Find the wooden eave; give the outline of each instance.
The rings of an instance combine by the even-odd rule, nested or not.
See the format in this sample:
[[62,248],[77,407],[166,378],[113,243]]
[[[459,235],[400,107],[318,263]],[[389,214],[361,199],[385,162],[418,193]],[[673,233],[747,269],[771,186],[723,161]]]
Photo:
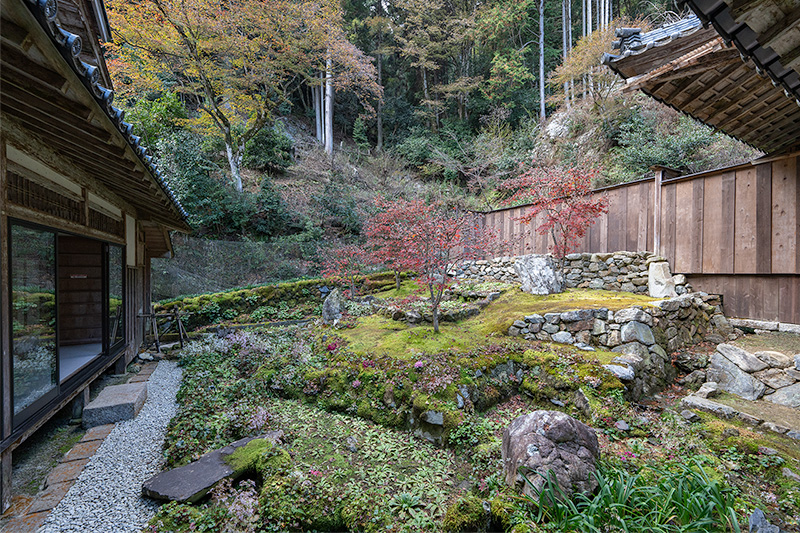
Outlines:
[[800,102],[800,2],[793,0],[683,0],[684,4],[689,6],[705,24],[711,24],[721,37],[735,46],[743,56],[753,62],[757,70],[767,76],[786,91],[787,96]]
[[22,130],[37,141],[33,144],[46,146],[74,167],[76,176],[90,178],[107,197],[116,197],[132,208],[137,219],[154,222],[178,231],[190,231],[184,212],[152,163],[152,159],[133,134],[131,126],[123,121],[123,112],[111,106],[113,92],[99,85],[100,69],[81,60],[80,38],[61,28],[55,15],[57,8],[54,0],[50,0],[45,4],[26,4],[27,0],[2,0],[2,35],[0,39],[0,106],[5,130],[13,130],[18,141]]
[[[629,77],[625,91],[638,89],[658,100],[708,125],[767,153],[777,153],[795,147],[800,139],[800,106],[797,99],[783,86],[775,82],[739,49],[710,28],[685,37],[677,38],[660,46],[637,54],[605,57],[603,61],[619,74]],[[669,61],[663,59],[677,55],[674,51],[684,52],[686,48],[681,42],[690,38],[694,48]],[[705,36],[705,41],[699,42],[694,37],[700,34]]]

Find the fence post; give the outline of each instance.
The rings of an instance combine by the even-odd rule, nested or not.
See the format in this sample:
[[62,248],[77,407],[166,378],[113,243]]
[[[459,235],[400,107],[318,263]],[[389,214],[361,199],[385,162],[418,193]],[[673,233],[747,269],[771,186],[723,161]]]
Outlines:
[[653,242],[653,252],[657,255],[661,255],[661,226],[662,190],[662,184],[664,168],[659,166],[651,167],[655,175],[654,183],[653,232],[654,239]]

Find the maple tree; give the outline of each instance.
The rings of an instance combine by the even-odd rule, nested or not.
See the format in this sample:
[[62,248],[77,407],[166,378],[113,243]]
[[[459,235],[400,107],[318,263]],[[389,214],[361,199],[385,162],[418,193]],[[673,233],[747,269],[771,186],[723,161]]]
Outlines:
[[400,290],[400,274],[405,270],[413,268],[413,262],[409,254],[408,243],[408,236],[411,230],[421,219],[427,211],[427,205],[418,200],[408,201],[402,199],[390,200],[379,198],[374,201],[378,211],[366,221],[364,233],[367,238],[366,248],[372,256],[374,262],[384,266],[394,272],[396,289]]
[[338,283],[348,283],[351,297],[355,296],[356,292],[356,284],[359,278],[363,276],[371,265],[371,259],[363,247],[353,244],[347,244],[332,249],[325,259],[322,274],[326,279],[330,279]]
[[298,82],[318,83],[312,72],[328,67],[328,81],[338,88],[353,88],[360,97],[380,97],[381,91],[375,82],[375,70],[370,60],[347,40],[342,28],[341,7],[336,0],[303,1],[281,0],[229,0],[223,3],[206,0],[111,0],[108,6],[110,24],[114,31],[114,44],[110,45],[111,59],[108,65],[122,93],[142,90],[159,91],[168,85],[193,104],[200,113],[188,120],[201,132],[220,134],[224,142],[232,179],[237,190],[242,190],[240,167],[245,145],[269,122],[276,107],[285,100]]
[[373,217],[367,231],[375,259],[395,270],[397,283],[399,270],[410,270],[416,273],[418,284],[428,291],[434,331],[439,333],[439,309],[446,290],[453,282],[448,273],[458,264],[465,260],[483,258],[493,239],[476,224],[477,219],[470,213],[448,207],[441,204],[432,204],[419,201],[394,200],[378,202],[384,210]]
[[563,263],[563,258],[578,245],[598,216],[608,211],[608,200],[604,197],[594,197],[592,193],[592,180],[598,173],[596,169],[573,167],[569,168],[552,166],[546,167],[533,164],[523,169],[519,176],[503,183],[502,189],[511,194],[503,203],[508,206],[513,205],[530,204],[526,214],[516,219],[524,223],[531,223],[541,215],[542,221],[534,230],[541,235],[550,235],[553,242],[552,249],[555,256]]

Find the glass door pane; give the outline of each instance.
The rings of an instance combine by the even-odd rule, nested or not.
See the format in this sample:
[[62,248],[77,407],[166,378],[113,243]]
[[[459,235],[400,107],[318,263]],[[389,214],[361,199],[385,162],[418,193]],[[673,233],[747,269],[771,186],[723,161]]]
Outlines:
[[108,311],[109,315],[108,324],[108,332],[109,346],[113,346],[120,342],[124,339],[124,316],[123,293],[123,247],[109,244],[108,249]]
[[12,224],[10,228],[11,240],[10,254],[12,299],[13,401],[14,416],[58,388],[55,338],[56,307],[55,296],[56,264],[55,259],[55,235],[51,232]]

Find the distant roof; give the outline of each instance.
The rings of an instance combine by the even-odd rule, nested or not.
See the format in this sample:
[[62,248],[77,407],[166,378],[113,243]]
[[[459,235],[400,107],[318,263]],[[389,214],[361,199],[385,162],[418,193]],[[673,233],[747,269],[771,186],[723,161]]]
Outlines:
[[[4,16],[4,36],[13,46],[4,49],[3,93],[8,97],[3,110],[34,131],[48,133],[54,140],[61,135],[62,152],[124,199],[155,221],[159,221],[174,229],[189,230],[187,214],[153,162],[153,157],[134,134],[132,125],[124,121],[124,112],[113,105],[114,92],[100,84],[102,75],[100,67],[83,60],[86,56],[82,37],[63,28],[59,16],[59,6],[56,0],[11,0],[9,7],[15,3],[26,6],[71,71],[76,75],[89,97],[78,98],[71,90],[66,94],[52,90],[68,80],[45,63],[31,61],[15,41],[17,37],[24,38],[28,30],[16,26],[10,9],[8,21]],[[84,9],[94,22],[85,26],[91,40],[95,40],[103,22],[98,20],[96,9],[103,4],[97,0],[87,3],[82,0],[64,0],[64,6],[71,10],[78,8]],[[92,100],[106,120],[105,124],[113,133],[111,137],[105,134],[107,146],[101,146],[101,124],[94,112],[85,106]],[[69,124],[77,125],[83,120],[85,135],[70,134]],[[35,106],[53,108],[52,112],[43,114]],[[102,57],[94,55],[92,63],[102,62]],[[125,144],[133,155],[126,155]],[[124,149],[119,149],[116,143],[122,144]],[[80,138],[87,139],[82,145]]]
[[[705,27],[702,16],[693,15],[645,34],[635,28],[617,29],[619,54],[605,54],[602,62],[628,81],[627,91],[637,89],[713,127],[768,153],[773,153],[795,147],[800,137],[800,94],[794,84],[797,72],[786,72],[774,58],[768,63],[756,62],[756,56],[764,60],[763,48],[759,46],[739,47],[728,41],[726,34],[721,34],[716,27]],[[740,27],[737,34],[744,37],[751,34]],[[774,70],[775,78],[767,77],[767,66]],[[717,2],[723,6],[717,13],[727,10],[726,4]],[[743,0],[753,4],[759,0]]]

